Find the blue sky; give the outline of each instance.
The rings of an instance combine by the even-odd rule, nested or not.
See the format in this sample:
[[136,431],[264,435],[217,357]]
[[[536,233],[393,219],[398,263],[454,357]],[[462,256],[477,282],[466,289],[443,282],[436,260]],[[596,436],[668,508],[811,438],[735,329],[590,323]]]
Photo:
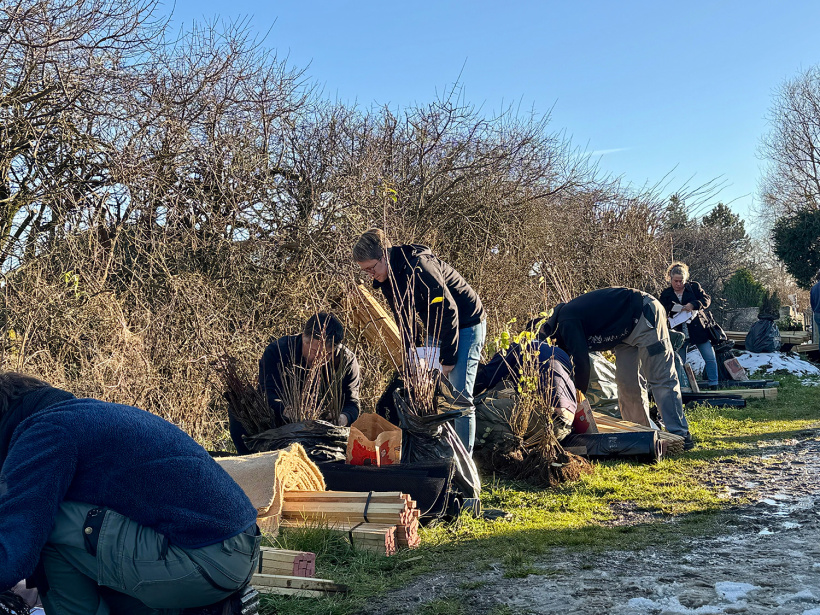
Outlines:
[[490,112],[510,103],[542,113],[551,110],[551,127],[566,133],[580,150],[601,153],[599,168],[638,185],[657,183],[668,174],[669,193],[688,181],[694,187],[722,175],[727,185],[717,197],[746,218],[755,199],[763,162],[757,157],[759,140],[767,128],[765,117],[779,84],[820,60],[820,2],[621,2],[611,1],[539,2],[444,2],[308,1],[283,3],[239,0],[221,4],[212,0],[180,0],[163,8],[174,12],[174,25],[190,25],[193,20],[251,16],[254,29],[267,34],[266,44],[297,67],[307,67],[307,76],[322,86],[326,96],[364,105],[387,104],[393,108],[430,101],[460,78],[466,99]]

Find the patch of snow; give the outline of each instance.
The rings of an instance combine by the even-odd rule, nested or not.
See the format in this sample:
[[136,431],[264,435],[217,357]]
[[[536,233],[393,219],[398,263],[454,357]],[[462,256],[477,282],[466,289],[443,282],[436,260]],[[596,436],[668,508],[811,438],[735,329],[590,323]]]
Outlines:
[[741,366],[745,368],[750,375],[758,371],[762,371],[766,373],[772,373],[782,370],[799,376],[814,375],[820,375],[820,369],[809,362],[796,356],[780,352],[768,353],[753,353],[748,351],[744,351],[736,357]]
[[716,591],[719,596],[730,602],[735,603],[744,598],[750,592],[761,588],[762,587],[746,583],[725,581],[716,583],[715,588]]
[[784,529],[796,529],[802,527],[801,524],[793,522],[785,522],[781,524]]
[[820,615],[820,608],[814,608],[807,610],[803,611],[801,615]]
[[797,593],[786,596],[778,597],[777,601],[780,605],[790,602],[801,602],[812,601],[816,600],[814,594],[809,590],[804,590]]
[[820,568],[820,563],[813,563],[812,568],[816,568],[814,569]]
[[774,532],[772,531],[768,528],[763,528],[765,529],[760,530],[758,534],[761,535],[774,535]]
[[691,609],[681,604],[675,596],[668,598],[662,598],[656,601],[645,598],[633,598],[628,601],[627,606],[635,610],[643,615],[653,611],[661,611],[664,613],[679,615],[722,615],[725,610],[721,607],[710,605],[704,605],[695,609]]
[[627,605],[632,608],[655,609],[660,609],[661,607],[654,601],[647,598],[640,597],[638,598],[633,598],[628,601]]
[[697,376],[703,373],[705,366],[705,362],[699,350],[693,346],[687,353],[686,358],[686,362],[692,367],[693,373]]
[[813,377],[802,378],[800,382],[804,386],[820,386],[820,378]]

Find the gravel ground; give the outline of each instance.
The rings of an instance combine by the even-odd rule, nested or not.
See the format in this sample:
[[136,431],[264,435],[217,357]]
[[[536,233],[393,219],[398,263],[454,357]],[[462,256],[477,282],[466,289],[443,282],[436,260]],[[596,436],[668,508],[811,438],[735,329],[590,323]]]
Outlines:
[[[544,573],[516,579],[503,579],[503,567],[497,562],[489,572],[428,575],[372,604],[363,613],[370,615],[389,615],[415,612],[435,598],[458,596],[468,613],[488,613],[506,604],[515,613],[592,615],[617,614],[630,615],[729,614],[820,615],[820,510],[815,504],[820,498],[820,431],[805,431],[793,440],[766,443],[757,456],[716,464],[704,474],[703,481],[722,491],[727,499],[749,498],[750,503],[731,506],[722,517],[724,530],[710,539],[685,537],[637,551],[618,550],[588,555],[555,548],[534,564]],[[625,525],[656,521],[656,517],[619,506],[614,524]],[[471,590],[459,589],[465,581],[480,581],[484,584]]]

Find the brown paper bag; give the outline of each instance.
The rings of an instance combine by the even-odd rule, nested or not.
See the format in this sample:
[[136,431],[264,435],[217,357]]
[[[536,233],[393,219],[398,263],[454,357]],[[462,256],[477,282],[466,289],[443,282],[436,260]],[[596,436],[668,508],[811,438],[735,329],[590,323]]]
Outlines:
[[355,465],[373,465],[378,466],[398,464],[401,458],[402,432],[400,428],[375,413],[364,413],[351,425],[346,454],[348,464]]

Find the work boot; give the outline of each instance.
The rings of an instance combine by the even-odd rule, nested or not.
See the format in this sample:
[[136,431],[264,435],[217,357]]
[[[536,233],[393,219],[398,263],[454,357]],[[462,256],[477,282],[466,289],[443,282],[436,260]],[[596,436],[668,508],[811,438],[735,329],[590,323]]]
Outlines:
[[691,434],[688,432],[684,439],[684,451],[692,450],[695,446],[695,441]]

